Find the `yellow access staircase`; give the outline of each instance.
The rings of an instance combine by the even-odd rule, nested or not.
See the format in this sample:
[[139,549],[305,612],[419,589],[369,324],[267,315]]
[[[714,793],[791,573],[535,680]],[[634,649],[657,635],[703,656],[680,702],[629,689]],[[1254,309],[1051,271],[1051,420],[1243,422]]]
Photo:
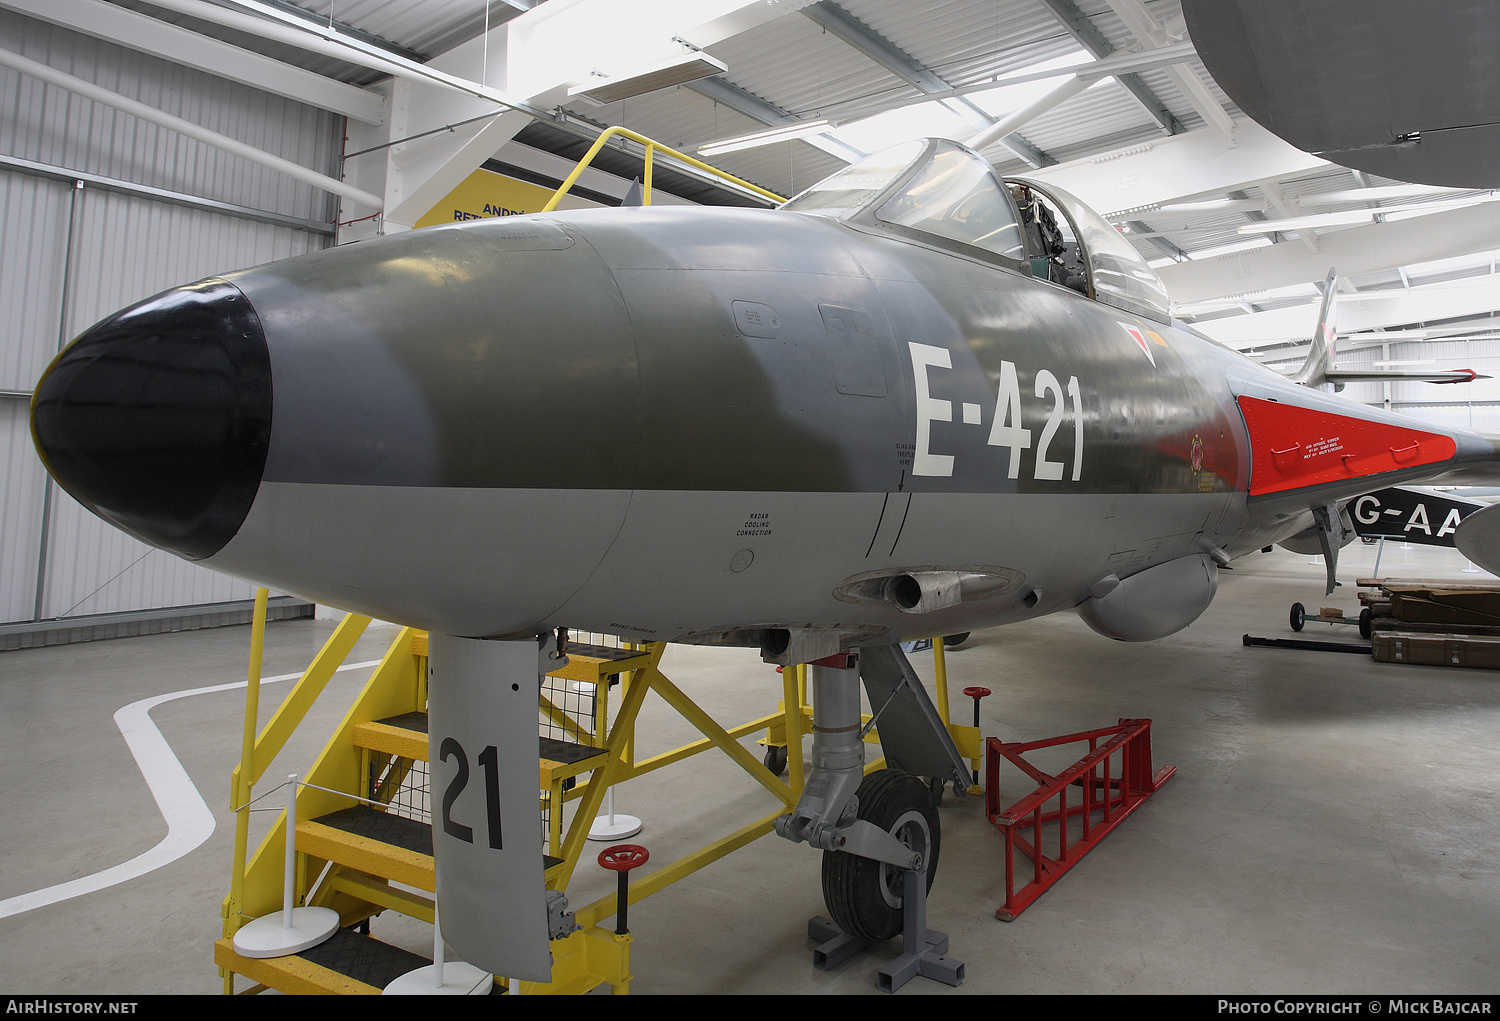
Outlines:
[[[426,712],[427,634],[402,629],[298,789],[294,902],[337,910],[341,928],[326,943],[283,958],[250,958],[235,952],[233,933],[248,920],[281,910],[286,818],[284,811],[253,857],[245,863],[249,791],[370,621],[349,615],[251,747],[248,762],[262,764],[235,770],[234,787],[238,818],[236,867],[230,893],[223,903],[224,933],[213,951],[228,993],[234,992],[236,974],[256,983],[244,992],[376,994],[397,976],[431,963],[430,959],[368,936],[368,919],[388,910],[432,923],[435,881],[427,797],[428,742]],[[591,926],[553,945],[563,991],[585,991],[603,983],[621,992],[628,986],[628,938]],[[566,843],[561,828],[565,784],[608,765],[607,749],[566,740],[546,739],[539,770],[543,809],[559,806],[550,813],[550,848],[583,847],[583,834]],[[568,678],[606,685],[611,675],[654,667],[661,651],[574,646],[563,672]],[[547,887],[562,889],[572,869],[562,857],[545,856]],[[597,809],[597,798],[585,798],[578,817],[586,822]],[[532,991],[547,991],[548,984],[523,983]],[[590,741],[592,736],[573,724],[576,735]],[[252,690],[258,677],[258,663],[252,663]]]

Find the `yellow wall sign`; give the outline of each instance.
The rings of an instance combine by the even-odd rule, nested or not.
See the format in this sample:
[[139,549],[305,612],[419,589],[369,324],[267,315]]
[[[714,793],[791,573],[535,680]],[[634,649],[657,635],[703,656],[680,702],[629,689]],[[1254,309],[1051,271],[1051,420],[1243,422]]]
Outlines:
[[[537,212],[551,199],[554,189],[536,185],[483,169],[477,169],[440,202],[419,219],[415,226],[420,227],[465,220]],[[559,208],[568,209],[599,207],[600,203],[577,197],[571,193],[563,198]]]

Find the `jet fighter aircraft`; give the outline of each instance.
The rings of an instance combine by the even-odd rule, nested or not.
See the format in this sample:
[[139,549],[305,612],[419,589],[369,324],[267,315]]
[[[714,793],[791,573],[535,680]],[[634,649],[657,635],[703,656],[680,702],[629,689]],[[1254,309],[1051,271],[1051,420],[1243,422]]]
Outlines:
[[[57,358],[35,390],[32,432],[48,471],[91,510],[140,539],[207,566],[335,606],[430,630],[434,638],[433,748],[447,725],[492,690],[454,649],[532,649],[483,669],[524,677],[540,636],[566,626],[643,640],[754,646],[776,663],[814,662],[815,771],[834,778],[825,801],[802,805],[779,831],[848,858],[935,871],[936,813],[905,829],[879,822],[887,805],[832,736],[858,716],[856,677],[901,673],[895,643],[1076,609],[1095,631],[1126,642],[1161,638],[1191,624],[1215,596],[1218,566],[1319,524],[1337,548],[1338,505],[1356,495],[1494,460],[1491,441],[1350,402],[1320,389],[1316,370],[1289,380],[1171,320],[1161,280],[1107,222],[1064,191],[1040,182],[1001,180],[980,155],[950,140],[910,141],[846,168],[773,210],[685,207],[583,210],[471,221],[372,239],[179,287],[134,305],[87,330]],[[455,948],[502,974],[546,973],[534,954],[486,954],[494,931],[466,933],[464,898],[444,894],[446,844],[436,831],[441,913]],[[861,921],[868,901],[901,891],[876,874],[851,882],[840,924],[879,939],[901,920]],[[503,768],[532,783],[534,764]],[[861,667],[827,659],[861,650]],[[903,844],[935,860],[903,861]]]

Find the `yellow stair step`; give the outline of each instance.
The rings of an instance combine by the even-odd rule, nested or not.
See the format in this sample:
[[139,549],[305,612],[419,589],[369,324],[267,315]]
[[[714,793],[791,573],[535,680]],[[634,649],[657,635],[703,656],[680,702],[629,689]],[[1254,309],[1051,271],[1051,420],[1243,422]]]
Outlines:
[[557,670],[549,671],[549,676],[597,684],[609,676],[647,667],[650,662],[650,653],[645,650],[632,650],[585,644],[570,643],[566,647],[569,662]]
[[346,929],[338,929],[327,941],[297,954],[275,958],[250,958],[237,954],[229,937],[215,942],[214,958],[217,965],[273,989],[292,995],[334,994],[349,995],[379,995],[387,984],[406,972],[432,964],[429,959]]
[[549,738],[539,738],[539,781],[542,788],[549,788],[554,780],[575,776],[604,766],[608,759],[607,750]]
[[[298,823],[296,845],[299,852],[339,864],[356,871],[429,892],[435,890],[430,824],[361,806],[353,808]],[[543,854],[544,869],[549,875],[564,863],[561,858]]]
[[[646,649],[634,650],[570,642],[566,649],[570,662],[558,670],[549,672],[549,676],[592,682],[611,675],[649,666],[650,654]],[[424,631],[414,633],[412,643],[412,654],[419,657],[428,657],[429,635]]]
[[[356,724],[353,730],[354,746],[427,763],[429,751],[426,713],[414,712],[377,721]],[[573,776],[601,767],[607,759],[606,750],[542,737],[539,741],[539,786],[547,789],[555,779]]]
[[[431,923],[434,917],[433,903],[431,899],[393,885],[383,879],[343,867],[336,867],[326,881],[328,893],[336,895],[340,894],[364,903],[374,909],[368,913],[377,914],[382,910],[392,910],[412,918]],[[350,922],[346,916],[345,925]]]
[[430,892],[435,888],[430,825],[362,805],[310,820],[298,821],[296,843],[298,851],[363,872]]
[[418,761],[428,761],[427,713],[423,712],[413,712],[376,721],[355,724],[352,730],[352,738],[354,746]]

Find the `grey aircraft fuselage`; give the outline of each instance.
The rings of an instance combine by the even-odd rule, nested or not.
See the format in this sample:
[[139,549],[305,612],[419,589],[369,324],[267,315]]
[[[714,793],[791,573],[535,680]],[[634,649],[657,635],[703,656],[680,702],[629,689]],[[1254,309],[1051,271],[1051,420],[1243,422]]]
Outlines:
[[[1491,457],[1487,441],[1422,425],[1419,435],[1452,438],[1448,448],[1418,460],[1288,479],[1305,483],[1257,493],[1251,479],[1290,457],[1277,432],[1247,426],[1246,399],[1395,434],[1415,423],[1296,384],[1187,329],[1113,307],[1000,259],[847,220],[790,211],[649,207],[549,213],[461,223],[376,238],[215,278],[150,299],[84,333],[38,384],[33,429],[50,471],[91,509],[141,538],[219,570],[335,606],[451,635],[513,638],[563,626],[642,639],[756,643],[777,629],[819,637],[803,653],[965,631],[1072,608],[1153,567],[1197,557],[1209,575],[1222,563],[1307,528],[1311,507]],[[242,345],[182,372],[176,363],[214,332]],[[896,578],[949,586],[948,598],[900,598]],[[200,461],[230,448],[235,468],[198,485]],[[1307,435],[1297,456],[1338,455],[1340,439]],[[203,434],[203,450],[154,437],[167,419],[171,430]],[[161,489],[200,488],[169,508]]]

